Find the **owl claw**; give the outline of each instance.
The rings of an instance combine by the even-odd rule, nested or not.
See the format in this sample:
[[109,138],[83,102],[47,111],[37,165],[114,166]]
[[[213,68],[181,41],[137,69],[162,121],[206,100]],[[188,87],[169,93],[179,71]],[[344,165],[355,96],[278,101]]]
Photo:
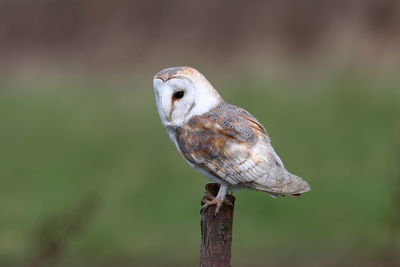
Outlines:
[[209,207],[214,205],[216,206],[214,215],[218,215],[217,214],[224,203],[225,204],[228,206],[233,207],[233,203],[226,198],[224,199],[219,199],[209,193],[207,193],[204,200],[203,200],[205,203],[201,208],[202,211],[206,210]]
[[[205,196],[207,200],[213,201],[211,200],[213,200],[217,198],[210,193],[208,191]],[[227,205],[228,206],[233,207],[233,205],[231,201],[227,198],[226,197],[223,201],[223,203]]]
[[202,212],[203,211],[207,210],[207,208],[214,205],[216,206],[215,210],[214,215],[218,215],[217,214],[224,201],[220,199],[215,198],[212,200],[207,199],[206,198],[205,203],[201,208]]

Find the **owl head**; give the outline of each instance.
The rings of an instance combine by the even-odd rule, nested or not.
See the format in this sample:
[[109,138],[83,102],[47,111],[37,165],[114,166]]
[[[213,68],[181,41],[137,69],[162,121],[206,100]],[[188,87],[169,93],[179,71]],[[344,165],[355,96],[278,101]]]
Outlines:
[[195,115],[200,115],[209,111],[223,101],[221,97],[218,93],[203,75],[195,69],[190,67],[171,67],[158,72],[154,77],[154,87],[158,111],[163,125],[167,127],[178,127]]

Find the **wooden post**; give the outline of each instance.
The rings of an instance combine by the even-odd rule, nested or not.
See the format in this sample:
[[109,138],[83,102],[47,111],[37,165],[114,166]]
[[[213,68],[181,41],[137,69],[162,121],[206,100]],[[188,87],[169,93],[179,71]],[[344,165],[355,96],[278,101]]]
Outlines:
[[[234,206],[235,198],[231,195],[226,195],[226,198],[233,204],[230,206],[223,204],[217,215],[214,215],[216,206],[211,206],[206,209],[201,211],[201,234],[200,267],[230,267],[232,234],[232,229]],[[219,184],[215,183],[210,183],[205,185],[206,192],[215,196],[217,195],[219,188]],[[204,205],[205,195],[202,200],[201,205]]]

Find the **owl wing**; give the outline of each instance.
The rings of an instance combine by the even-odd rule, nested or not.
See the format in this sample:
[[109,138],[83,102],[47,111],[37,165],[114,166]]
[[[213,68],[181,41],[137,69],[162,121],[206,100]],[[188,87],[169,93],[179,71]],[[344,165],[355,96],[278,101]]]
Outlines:
[[[215,110],[216,114],[206,114],[201,116],[193,123],[196,134],[202,133],[205,136],[200,136],[201,142],[194,144],[194,148],[189,153],[186,158],[191,162],[204,170],[210,175],[233,185],[242,186],[267,192],[273,195],[292,194],[297,194],[309,191],[309,186],[300,177],[290,174],[284,167],[282,162],[270,144],[270,139],[264,127],[248,112],[240,108],[229,105],[229,108],[225,108],[221,111]],[[217,115],[215,120],[213,115]]]

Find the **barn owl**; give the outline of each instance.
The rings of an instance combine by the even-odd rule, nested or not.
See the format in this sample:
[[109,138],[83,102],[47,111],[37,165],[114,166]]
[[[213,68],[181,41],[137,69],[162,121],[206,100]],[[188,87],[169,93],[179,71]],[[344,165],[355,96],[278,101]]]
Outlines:
[[219,210],[223,203],[231,204],[224,199],[228,191],[236,191],[237,189],[248,188],[265,192],[273,197],[286,195],[297,196],[311,190],[307,182],[287,171],[283,163],[272,147],[270,138],[261,123],[247,111],[225,102],[219,94],[202,74],[192,67],[173,67],[162,70],[155,75],[153,80],[157,107],[161,121],[171,139],[179,151],[190,165],[209,178],[221,185],[216,197],[209,197],[202,209],[206,209],[212,205],[216,205],[215,214]]

